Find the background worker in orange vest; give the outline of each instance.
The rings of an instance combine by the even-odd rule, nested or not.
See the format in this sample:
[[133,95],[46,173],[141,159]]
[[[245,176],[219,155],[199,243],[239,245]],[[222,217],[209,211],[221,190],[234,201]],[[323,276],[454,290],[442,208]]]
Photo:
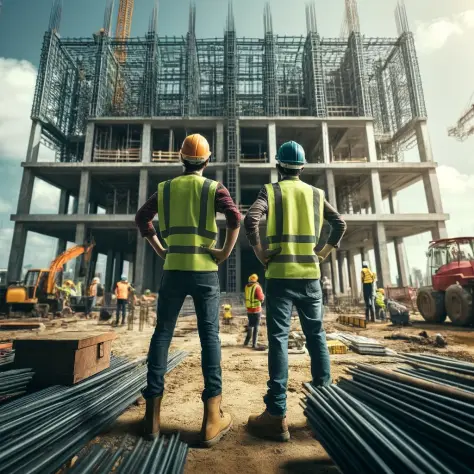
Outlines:
[[89,286],[87,291],[86,306],[86,316],[89,317],[91,313],[93,308],[95,307],[97,300],[98,291],[98,287],[100,284],[100,279],[96,276],[92,281],[90,286]]
[[244,342],[244,346],[247,346],[252,337],[252,347],[256,350],[260,322],[262,310],[261,305],[264,300],[264,295],[261,287],[258,281],[258,276],[254,274],[249,277],[248,283],[245,288],[245,297],[248,320],[247,336]]
[[127,276],[123,275],[122,274],[121,281],[117,282],[115,290],[115,294],[117,299],[116,320],[116,325],[120,324],[119,323],[119,319],[120,311],[122,314],[122,325],[125,325],[127,304],[129,297],[129,293],[131,289],[131,286],[127,280]]

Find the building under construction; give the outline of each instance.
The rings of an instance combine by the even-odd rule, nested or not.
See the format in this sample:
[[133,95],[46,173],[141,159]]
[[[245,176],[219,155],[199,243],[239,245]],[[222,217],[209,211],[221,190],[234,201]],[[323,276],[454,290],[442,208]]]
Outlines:
[[[9,264],[10,280],[19,279],[28,230],[59,238],[58,251],[62,251],[68,242],[82,243],[90,235],[95,239],[97,252],[107,255],[106,291],[121,274],[124,260],[133,266],[133,281],[138,289],[158,288],[163,264],[138,234],[134,221],[135,212],[157,188],[158,183],[180,174],[179,148],[186,134],[197,132],[207,137],[215,153],[205,175],[224,183],[244,214],[266,182],[277,181],[275,158],[278,146],[291,139],[304,145],[308,162],[302,180],[326,190],[328,201],[343,214],[349,228],[341,248],[322,269],[332,276],[335,293],[358,287],[355,257],[373,249],[380,284],[391,285],[387,244],[394,241],[400,285],[408,285],[403,238],[430,231],[434,239],[447,236],[436,170],[428,134],[426,109],[413,36],[409,29],[405,7],[399,3],[395,12],[398,37],[370,38],[361,34],[356,0],[345,0],[345,23],[338,38],[323,38],[318,33],[315,6],[306,6],[307,32],[299,37],[279,36],[273,29],[269,5],[263,13],[264,35],[259,38],[239,38],[231,5],[223,38],[201,39],[195,35],[196,9],[191,5],[187,36],[162,37],[157,30],[157,7],[153,10],[146,36],[135,38],[123,33],[123,24],[111,35],[113,0],[107,0],[102,30],[91,37],[71,38],[59,36],[61,2],[56,0],[43,44],[32,113],[32,128],[22,181]],[[243,233],[230,259],[220,269],[222,289],[228,292],[241,291],[248,275],[260,268]],[[57,215],[37,215],[29,213],[34,180],[39,178],[61,189]],[[428,210],[426,214],[398,213],[396,193],[420,181],[424,183]],[[38,162],[40,143],[55,150],[56,162]],[[409,148],[419,149],[419,161],[404,162],[404,154]],[[221,240],[225,234],[224,216],[218,216]],[[390,213],[384,212],[384,199],[389,199]]]

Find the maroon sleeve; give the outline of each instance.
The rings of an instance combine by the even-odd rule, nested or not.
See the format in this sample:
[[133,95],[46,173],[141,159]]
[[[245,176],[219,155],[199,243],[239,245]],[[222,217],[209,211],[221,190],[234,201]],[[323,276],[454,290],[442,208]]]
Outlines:
[[265,301],[264,300],[264,295],[262,289],[260,285],[257,285],[255,293],[256,300],[257,299],[261,302]]
[[228,190],[220,183],[219,183],[216,191],[215,206],[217,212],[224,214],[226,218],[227,228],[236,229],[240,227],[241,215]]
[[152,237],[156,235],[156,231],[154,227],[152,222],[158,212],[158,202],[157,193],[154,193],[138,211],[135,217],[135,222],[140,232],[142,237]]

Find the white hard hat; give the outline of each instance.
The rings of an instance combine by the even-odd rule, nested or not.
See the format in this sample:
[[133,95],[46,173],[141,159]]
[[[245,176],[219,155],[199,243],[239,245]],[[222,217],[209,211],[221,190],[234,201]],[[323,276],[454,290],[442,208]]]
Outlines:
[[100,284],[100,279],[98,277],[94,277],[96,278],[93,278],[92,282],[95,283],[96,283]]
[[369,264],[367,261],[363,261],[362,264],[362,266],[367,266],[368,268]]

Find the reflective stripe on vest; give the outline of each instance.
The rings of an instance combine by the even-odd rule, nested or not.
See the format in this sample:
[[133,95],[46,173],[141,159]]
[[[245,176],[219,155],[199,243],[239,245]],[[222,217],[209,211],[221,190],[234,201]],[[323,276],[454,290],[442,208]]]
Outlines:
[[319,239],[323,222],[324,206],[324,192],[299,180],[284,180],[278,183],[266,185],[269,206],[267,224],[267,237],[270,251],[281,248],[281,252],[270,260],[266,273],[266,279],[320,279],[319,261],[314,251]]
[[256,283],[252,285],[247,285],[245,288],[245,292],[246,308],[249,309],[260,308],[261,304],[260,300],[256,299],[255,296],[256,291],[257,287]]
[[370,284],[374,282],[375,278],[373,273],[370,269],[366,268],[363,268],[362,271],[362,279],[363,283],[365,283]]
[[129,293],[129,285],[128,283],[118,282],[117,284],[116,295],[117,299],[128,299]]
[[180,176],[168,181],[158,184],[158,204],[159,230],[168,248],[163,270],[201,271],[217,271],[217,265],[205,248],[212,248],[217,240],[218,230],[215,215],[215,197],[218,183],[200,176],[194,174]]

